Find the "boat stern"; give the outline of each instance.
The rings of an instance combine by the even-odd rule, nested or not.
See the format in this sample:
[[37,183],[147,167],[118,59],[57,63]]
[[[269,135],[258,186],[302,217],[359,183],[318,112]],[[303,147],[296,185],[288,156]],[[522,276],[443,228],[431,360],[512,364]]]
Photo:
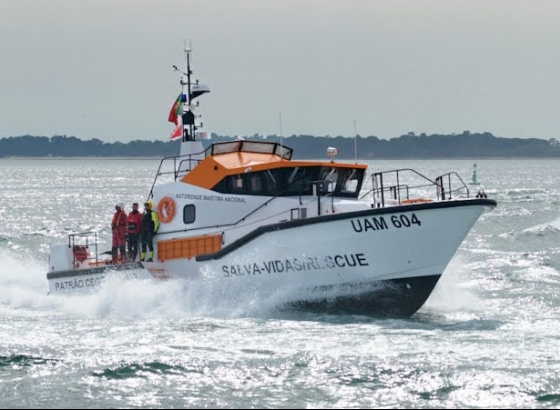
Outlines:
[[71,246],[70,248],[67,244],[60,244],[51,246],[50,250],[49,259],[49,272],[64,271],[73,269],[74,257]]

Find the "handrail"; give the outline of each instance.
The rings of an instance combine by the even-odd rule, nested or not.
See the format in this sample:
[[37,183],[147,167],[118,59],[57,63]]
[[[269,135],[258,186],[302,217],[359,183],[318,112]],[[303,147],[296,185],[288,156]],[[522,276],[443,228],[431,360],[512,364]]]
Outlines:
[[[89,237],[93,236],[94,253],[94,257],[87,258],[87,260],[94,260],[97,265],[99,262],[98,240],[98,236],[97,232],[91,231],[86,231],[84,232],[76,233],[68,235],[68,246],[72,251],[72,258],[73,256],[72,266],[76,266],[76,256],[74,250],[76,246],[84,246],[87,250],[90,246]],[[76,237],[80,238],[84,238],[85,244],[80,243],[76,244]]]
[[[383,207],[385,206],[386,194],[387,192],[391,193],[392,199],[396,200],[400,205],[403,198],[407,200],[410,198],[410,191],[413,189],[420,189],[428,187],[436,187],[436,200],[442,200],[451,199],[453,193],[465,190],[468,198],[470,195],[469,190],[464,182],[456,172],[450,172],[442,175],[433,180],[413,169],[409,168],[404,168],[400,169],[396,169],[375,173],[371,175],[372,183],[372,188],[360,197],[361,200],[371,193],[373,197],[373,203]],[[400,183],[401,175],[405,172],[410,172],[427,182],[426,184],[410,185]],[[386,186],[384,180],[386,175],[394,174],[395,184]],[[452,189],[452,177],[456,177],[460,182],[460,187]],[[405,196],[401,195],[401,191],[405,191]]]
[[[443,183],[444,178],[447,177],[447,186],[448,190],[447,191],[449,194],[448,199],[452,199],[452,193],[454,193],[462,190],[466,190],[466,196],[470,198],[470,192],[467,186],[462,179],[459,174],[454,171],[452,171],[435,178],[441,188],[441,199],[445,199],[445,192],[444,188]],[[457,177],[461,183],[462,187],[456,189],[452,189],[451,180],[453,176]],[[438,199],[440,199],[440,195],[438,190]]]
[[[437,183],[429,178],[415,170],[411,168],[404,168],[400,169],[396,169],[380,172],[375,173],[371,174],[372,182],[376,176],[381,175],[395,173],[397,174],[397,180],[398,178],[398,173],[401,172],[409,171],[414,173],[420,177],[430,182],[430,185],[435,185]],[[358,199],[362,199],[370,193],[376,189],[374,183],[372,183],[372,189],[368,191],[363,195]]]
[[[195,166],[196,165],[203,160],[193,157],[199,156],[205,153],[205,151],[200,151],[202,152],[197,153],[182,155],[165,157],[161,159],[160,163],[155,175],[154,180],[149,193],[147,199],[153,198],[153,191],[159,177],[163,175],[168,175],[173,174],[175,182],[178,179],[180,174],[184,173],[185,174],[189,172],[193,169],[192,163],[195,162]],[[161,172],[164,162],[169,160],[173,160],[173,172]],[[188,166],[184,169],[181,169],[181,165],[186,162],[188,162]],[[182,158],[183,158],[177,165],[177,161]]]

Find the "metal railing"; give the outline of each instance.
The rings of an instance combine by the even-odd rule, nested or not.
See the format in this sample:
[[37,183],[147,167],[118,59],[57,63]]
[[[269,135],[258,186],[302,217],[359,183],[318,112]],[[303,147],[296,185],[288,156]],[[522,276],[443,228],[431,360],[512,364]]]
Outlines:
[[[153,197],[153,191],[158,179],[169,174],[173,176],[173,181],[176,181],[184,176],[200,163],[203,160],[199,158],[204,155],[204,150],[203,152],[198,153],[176,156],[166,157],[161,160],[155,175],[153,183],[148,196],[148,200]],[[164,165],[170,162],[173,162],[173,169],[170,171],[164,171]]]
[[[75,268],[79,267],[79,264],[85,261],[95,262],[97,266],[99,263],[98,238],[97,232],[87,232],[77,233],[68,235],[68,246],[72,251],[72,266]],[[80,253],[82,250],[86,253],[85,257],[79,257]],[[87,252],[92,247],[94,248],[88,257]]]
[[416,199],[427,200],[450,200],[462,193],[468,198],[470,194],[467,186],[456,172],[450,172],[442,175],[433,180],[418,172],[410,168],[404,168],[375,173],[371,175],[372,181],[372,188],[360,197],[361,200],[372,193],[374,207],[385,207],[388,200],[394,201],[400,205],[405,201],[412,201]]
[[[436,178],[436,182],[438,189],[437,196],[443,200],[451,200],[456,193],[464,191],[466,194],[467,199],[470,195],[470,192],[467,186],[461,178],[457,173],[453,171],[442,175]],[[461,186],[458,188],[454,188],[453,183],[454,178],[459,179]]]

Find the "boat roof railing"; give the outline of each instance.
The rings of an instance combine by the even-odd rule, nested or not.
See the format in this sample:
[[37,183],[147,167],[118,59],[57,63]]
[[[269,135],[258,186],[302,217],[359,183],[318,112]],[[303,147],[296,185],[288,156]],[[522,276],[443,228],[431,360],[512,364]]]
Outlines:
[[168,177],[174,181],[176,181],[181,178],[189,172],[202,161],[201,157],[204,155],[204,151],[198,153],[174,156],[166,157],[162,158],[155,175],[153,183],[148,196],[148,199],[152,198],[153,194],[153,190],[158,180],[158,179]]
[[205,157],[238,152],[266,154],[275,155],[287,160],[291,160],[293,152],[293,149],[276,142],[260,141],[247,141],[240,139],[234,141],[220,142],[214,143],[205,150]]

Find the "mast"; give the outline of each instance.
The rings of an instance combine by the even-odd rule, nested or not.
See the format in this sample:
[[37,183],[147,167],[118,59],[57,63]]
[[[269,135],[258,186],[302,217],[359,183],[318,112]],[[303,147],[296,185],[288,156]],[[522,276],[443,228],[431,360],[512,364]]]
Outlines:
[[[182,92],[182,106],[183,142],[191,141],[195,141],[196,136],[195,133],[196,128],[194,119],[195,117],[191,109],[191,79],[192,71],[190,65],[190,54],[192,50],[191,47],[187,48],[185,43],[184,50],[187,68],[186,77],[186,85],[183,78],[181,78]],[[185,84],[187,88],[187,93],[184,92]]]
[[[189,155],[191,160],[199,160],[203,158],[204,148],[201,142],[197,141],[197,130],[203,126],[202,122],[198,125],[196,122],[197,117],[194,112],[195,105],[193,104],[193,100],[203,94],[210,92],[209,87],[199,83],[197,79],[194,83],[192,77],[193,72],[191,68],[191,59],[192,47],[185,44],[183,49],[185,56],[186,68],[186,72],[180,70],[175,66],[172,67],[182,74],[180,79],[181,91],[181,109],[182,131],[181,156]],[[199,107],[197,101],[196,107]]]
[[357,138],[356,123],[356,119],[353,119],[354,129],[354,156],[355,162],[357,165]]
[[279,123],[280,137],[280,141],[281,151],[283,148],[283,138],[282,121],[282,114],[280,111],[279,116]]

